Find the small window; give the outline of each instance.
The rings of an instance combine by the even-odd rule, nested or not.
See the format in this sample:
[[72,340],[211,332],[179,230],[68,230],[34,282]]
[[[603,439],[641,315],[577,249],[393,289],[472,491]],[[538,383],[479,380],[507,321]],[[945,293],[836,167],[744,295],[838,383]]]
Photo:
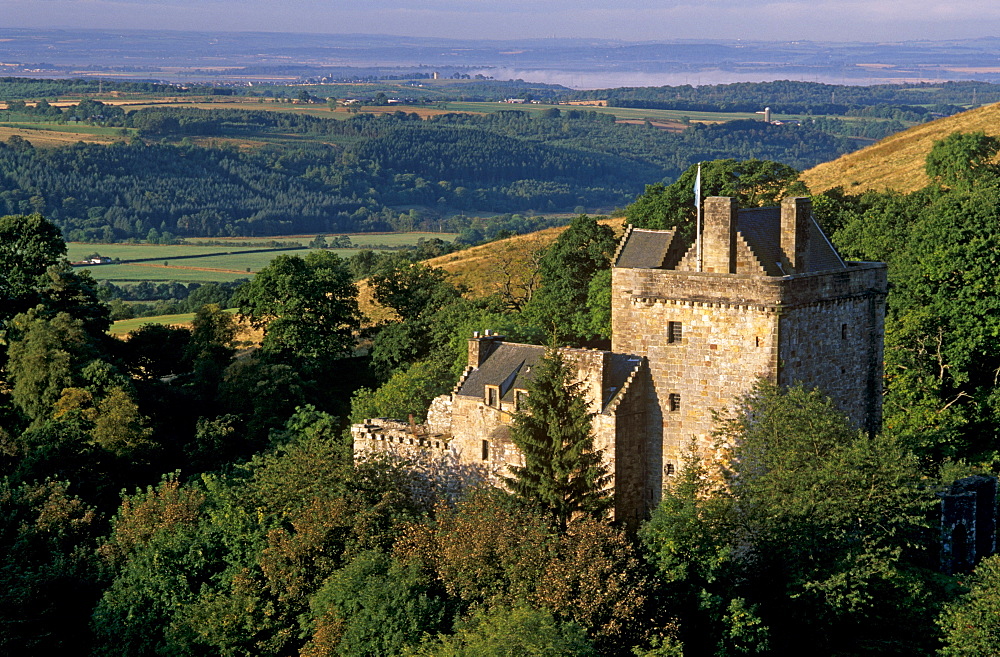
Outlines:
[[485,388],[486,392],[486,404],[492,407],[499,408],[499,388],[496,386],[487,385]]
[[668,407],[671,412],[675,412],[680,410],[681,402],[681,395],[678,393],[670,393],[668,399]]
[[527,399],[528,393],[524,390],[515,390],[514,395],[514,407],[515,411],[523,411],[527,409]]
[[668,462],[664,468],[664,474],[667,476],[673,476],[675,473],[675,467],[673,463]]
[[848,335],[848,324],[844,323],[841,327],[841,338],[845,340],[847,339]]
[[667,328],[667,337],[669,343],[680,343],[683,337],[682,326],[682,322],[669,321]]
[[489,460],[489,441],[484,439],[482,442],[482,460],[484,461]]

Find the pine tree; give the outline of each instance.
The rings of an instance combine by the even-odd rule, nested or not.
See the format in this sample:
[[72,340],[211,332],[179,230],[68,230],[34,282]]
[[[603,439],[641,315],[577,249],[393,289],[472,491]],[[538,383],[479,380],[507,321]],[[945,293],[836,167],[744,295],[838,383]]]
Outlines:
[[610,478],[598,452],[594,450],[590,414],[579,383],[571,381],[571,372],[557,351],[552,350],[537,364],[534,379],[528,383],[527,411],[516,414],[511,430],[511,439],[524,455],[524,466],[509,466],[513,476],[506,478],[506,483],[516,496],[549,511],[562,529],[576,516],[584,514],[603,518],[611,504],[610,492],[607,488]]

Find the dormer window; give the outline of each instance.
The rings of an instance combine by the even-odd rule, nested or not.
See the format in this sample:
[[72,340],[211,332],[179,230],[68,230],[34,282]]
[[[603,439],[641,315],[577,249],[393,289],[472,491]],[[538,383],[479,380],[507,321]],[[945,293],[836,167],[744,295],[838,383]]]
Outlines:
[[527,410],[527,402],[528,392],[525,390],[515,389],[514,394],[514,410],[520,412]]
[[500,408],[500,394],[499,387],[494,385],[485,385],[485,402],[488,407]]

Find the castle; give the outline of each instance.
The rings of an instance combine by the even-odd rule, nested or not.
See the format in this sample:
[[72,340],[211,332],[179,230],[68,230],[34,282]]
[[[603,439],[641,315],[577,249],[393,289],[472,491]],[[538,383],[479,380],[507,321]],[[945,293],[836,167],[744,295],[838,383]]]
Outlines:
[[[824,390],[859,427],[874,431],[881,420],[883,330],[887,277],[884,263],[844,262],[813,218],[809,198],[786,198],[779,208],[738,209],[734,199],[715,196],[704,201],[704,227],[700,244],[685,245],[676,232],[627,228],[614,257],[612,275],[612,351],[564,348],[559,350],[583,387],[593,418],[594,442],[613,477],[615,518],[633,524],[649,513],[692,444],[703,456],[712,456],[712,411],[725,409],[763,378],[784,386],[798,382]],[[510,343],[488,332],[470,338],[468,367],[451,394],[434,399],[424,425],[375,418],[352,427],[355,452],[390,451],[426,463],[431,475],[454,474],[497,483],[509,464],[522,464],[522,457],[507,435],[514,413],[522,408],[532,370],[546,350],[540,346]]]

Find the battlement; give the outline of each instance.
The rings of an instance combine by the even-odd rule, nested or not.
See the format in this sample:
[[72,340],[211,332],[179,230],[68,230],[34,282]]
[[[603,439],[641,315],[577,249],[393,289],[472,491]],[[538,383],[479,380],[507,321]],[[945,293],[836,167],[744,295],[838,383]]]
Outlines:
[[[634,527],[659,501],[664,487],[679,470],[692,443],[705,459],[714,459],[713,413],[727,408],[762,378],[784,386],[799,383],[824,390],[859,427],[875,431],[881,419],[882,343],[887,278],[885,264],[843,262],[812,216],[809,198],[786,198],[780,208],[737,209],[734,199],[715,197],[706,200],[701,259],[696,244],[685,243],[676,230],[658,231],[628,227],[616,251],[612,273],[612,351],[559,347],[591,411],[595,446],[613,477],[615,517]],[[381,452],[422,464],[429,477],[502,485],[511,465],[523,465],[523,456],[510,439],[510,425],[517,412],[525,411],[529,384],[546,347],[507,342],[503,336],[485,330],[469,338],[467,367],[451,393],[433,400],[424,425],[374,418],[351,428],[356,453]]]
[[373,448],[387,448],[399,451],[401,446],[429,452],[446,453],[451,436],[439,433],[427,433],[426,425],[414,425],[401,421],[382,418],[365,419],[362,423],[352,425],[351,430],[355,452],[369,450]]
[[661,269],[615,268],[612,273],[614,294],[612,300],[613,306],[628,303],[670,302],[706,306],[721,304],[731,307],[743,306],[774,310],[845,298],[856,298],[874,295],[884,297],[887,290],[887,271],[884,263],[851,263],[839,271],[796,274],[784,276],[766,276],[751,274],[724,274]]

